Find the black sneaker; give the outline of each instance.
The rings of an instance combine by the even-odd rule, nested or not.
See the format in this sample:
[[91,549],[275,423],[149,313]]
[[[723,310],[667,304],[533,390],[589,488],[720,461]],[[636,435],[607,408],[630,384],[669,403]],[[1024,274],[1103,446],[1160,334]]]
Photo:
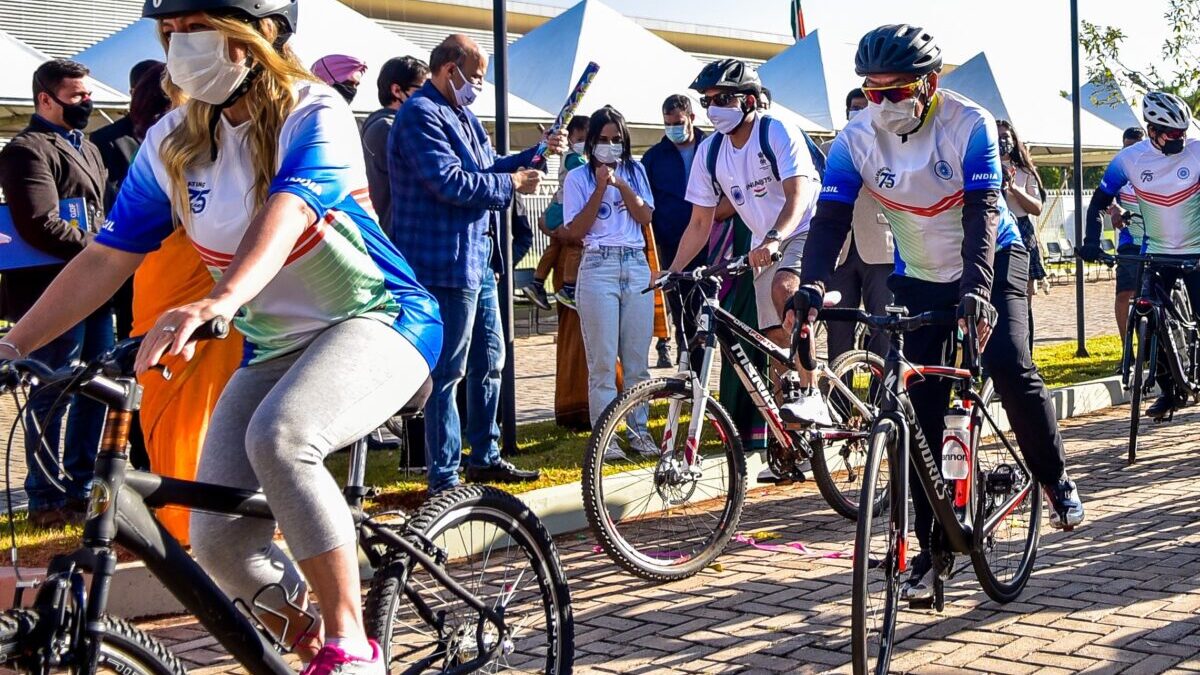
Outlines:
[[532,482],[540,479],[540,470],[524,470],[516,468],[511,462],[501,459],[495,464],[485,467],[467,466],[465,473],[466,480],[477,483],[484,482],[500,482],[504,483],[525,482]]
[[1179,407],[1178,402],[1173,394],[1163,394],[1157,398],[1153,404],[1148,408],[1145,413],[1147,417],[1158,420],[1171,415]]
[[1084,521],[1084,508],[1075,483],[1065,476],[1053,486],[1044,486],[1044,490],[1051,505],[1050,518],[1050,526],[1060,530],[1069,531]]
[[534,279],[520,289],[527,298],[540,309],[546,311],[550,310],[550,305],[548,296],[543,281]]
[[900,599],[907,601],[916,601],[932,599],[933,593],[933,573],[931,557],[928,553],[923,551],[912,558],[910,565],[910,574],[909,579],[905,581],[900,590]]
[[401,449],[401,442],[396,439],[382,439],[377,433],[373,433],[367,437],[367,449],[370,451],[391,451]]
[[670,368],[674,365],[670,355],[669,344],[665,339],[659,339],[656,346],[657,358],[656,368]]

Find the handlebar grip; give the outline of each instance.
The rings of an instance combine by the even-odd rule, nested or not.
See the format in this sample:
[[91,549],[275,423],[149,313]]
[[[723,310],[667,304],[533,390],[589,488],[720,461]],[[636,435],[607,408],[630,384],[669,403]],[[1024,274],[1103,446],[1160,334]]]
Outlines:
[[782,259],[783,255],[781,251],[777,251],[771,254],[771,258],[772,262],[777,262]]
[[798,318],[796,327],[793,331],[792,350],[793,355],[804,369],[810,371],[817,369],[817,364],[813,354],[811,335],[811,324]]
[[227,338],[230,332],[228,320],[223,317],[218,316],[209,320],[197,328],[193,333],[191,337],[192,341],[197,342],[207,340],[221,340]]
[[963,360],[966,367],[973,376],[978,376],[981,372],[978,335],[977,318],[973,315],[968,315],[965,319],[967,326],[967,333],[963,348]]

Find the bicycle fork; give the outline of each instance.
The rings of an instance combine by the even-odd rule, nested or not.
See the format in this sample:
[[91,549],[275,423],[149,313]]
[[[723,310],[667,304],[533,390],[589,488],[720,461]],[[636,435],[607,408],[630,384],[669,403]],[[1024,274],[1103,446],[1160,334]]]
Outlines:
[[[693,393],[690,419],[684,445],[684,459],[688,473],[699,476],[699,442],[709,397],[709,388],[713,355],[716,345],[715,333],[711,331],[711,316],[709,312],[702,312],[698,318],[698,333],[704,336],[704,348],[702,362],[699,370],[692,371],[690,350],[681,349],[678,374],[689,378]],[[673,454],[677,440],[675,435],[682,407],[682,401],[674,397],[669,403],[667,424],[664,433],[661,450],[664,458]]]

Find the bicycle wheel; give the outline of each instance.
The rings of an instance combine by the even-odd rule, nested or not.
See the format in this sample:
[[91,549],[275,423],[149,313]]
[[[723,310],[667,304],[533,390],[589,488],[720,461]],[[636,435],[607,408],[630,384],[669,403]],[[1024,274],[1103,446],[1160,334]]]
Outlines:
[[390,672],[406,672],[416,664],[423,664],[422,672],[446,672],[477,657],[481,640],[485,647],[501,642],[496,658],[484,665],[479,672],[570,673],[573,661],[573,618],[568,586],[552,539],[540,520],[518,499],[493,487],[467,486],[445,491],[423,505],[408,523],[409,529],[429,539],[445,558],[444,568],[456,581],[503,617],[508,635],[497,635],[493,626],[437,582],[424,568],[401,556],[376,573],[367,595],[364,613],[369,634],[379,642]]
[[[1000,518],[998,524],[980,541],[979,536],[970,556],[977,576],[986,594],[997,602],[1006,603],[1018,598],[1033,571],[1037,551],[1042,501],[1039,485],[1023,461],[991,380],[985,382],[980,396],[995,423],[991,422],[978,410],[973,418],[978,435],[975,454],[976,497],[975,526],[981,530],[993,518]],[[1013,497],[1023,491],[1025,495],[1009,506]]]
[[[906,552],[901,550],[898,537],[899,525],[891,521],[900,519],[907,505],[892,498],[888,515],[865,509],[858,516],[853,563],[852,588],[852,654],[854,675],[887,674],[894,647],[895,628],[899,609],[900,574]],[[879,491],[902,495],[903,490],[895,490],[890,475],[893,471],[887,459],[892,449],[897,431],[889,420],[877,425],[869,438],[867,457],[863,475],[861,503],[873,503]],[[904,480],[906,476],[898,476],[897,481]]]
[[[724,550],[739,521],[746,490],[746,466],[741,441],[727,412],[712,397],[707,400],[695,461],[689,465],[684,449],[695,397],[690,383],[678,378],[660,378],[633,387],[609,405],[594,429],[583,465],[582,489],[587,519],[599,544],[612,560],[632,574],[656,582],[690,577],[704,568]],[[659,456],[644,457],[632,449],[627,431],[640,414],[648,417],[645,427]],[[671,403],[678,412],[676,420],[670,420]]]
[[[867,454],[867,440],[865,436],[873,424],[883,390],[881,379],[884,363],[878,355],[864,351],[852,351],[841,355],[830,367],[830,375],[845,384],[852,392],[853,400],[834,386],[829,377],[820,378],[818,385],[835,421],[834,432],[851,432],[865,435],[855,438],[829,440],[814,444],[811,465],[815,481],[823,497],[837,513],[852,521],[858,518],[859,500]],[[874,506],[875,514],[881,513],[887,502],[887,491],[885,486],[876,495]]]
[[[96,672],[129,675],[140,673],[151,675],[183,675],[186,671],[177,658],[156,640],[124,620],[104,615],[102,619],[104,634]],[[34,610],[9,610],[0,614],[0,662],[4,671],[33,672],[37,669],[22,661],[28,646],[22,643],[37,624],[38,616]],[[68,668],[58,668],[50,672],[68,672]]]
[[1136,338],[1137,344],[1132,383],[1130,421],[1128,452],[1128,464],[1132,465],[1136,460],[1137,447],[1142,400],[1147,364],[1150,358],[1150,341],[1148,321],[1145,317],[1137,318]]

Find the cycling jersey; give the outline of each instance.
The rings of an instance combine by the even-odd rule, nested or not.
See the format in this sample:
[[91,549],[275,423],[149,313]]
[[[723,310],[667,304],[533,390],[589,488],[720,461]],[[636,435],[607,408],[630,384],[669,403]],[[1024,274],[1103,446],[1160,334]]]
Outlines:
[[[1148,138],[1121,150],[1110,163],[1098,188],[1109,200],[1127,186],[1136,195],[1144,231],[1143,251],[1152,254],[1200,255],[1200,142],[1187,138],[1182,152],[1175,155],[1164,155]],[[1093,237],[1090,213],[1088,239]],[[1136,235],[1131,235],[1130,242],[1136,242]]]
[[[880,203],[895,238],[895,275],[936,282],[954,282],[964,275],[964,208],[968,192],[1001,190],[1001,171],[995,122],[991,114],[960,94],[940,89],[933,99],[923,127],[906,136],[876,131],[870,112],[856,116],[834,142],[829,154],[820,201],[853,205],[863,187]],[[995,207],[998,212],[995,241],[996,250],[1022,245],[1015,219],[1002,199],[997,198]]]
[[1121,207],[1130,213],[1131,217],[1126,220],[1124,227],[1119,230],[1118,239],[1118,247],[1133,245],[1142,246],[1145,238],[1145,227],[1141,215],[1140,205],[1131,184],[1127,183],[1121,189],[1117,197]]
[[[820,179],[801,130],[774,118],[768,131],[768,140],[777,160],[779,180],[775,180],[770,162],[760,145],[759,125],[763,124],[763,116],[758,114],[745,146],[736,149],[730,140],[723,137],[716,165],[716,181],[752,234],[751,247],[759,247],[768,231],[775,227],[777,219],[786,202],[782,181],[798,176],[807,178],[798,197],[801,211],[799,222],[790,235],[798,235],[808,230],[820,187]],[[715,192],[711,175],[706,163],[711,143],[718,137],[714,134],[705,138],[697,148],[689,176],[686,197],[687,201],[703,207],[716,207],[721,196]]]
[[[319,217],[299,238],[280,272],[234,317],[234,324],[245,337],[245,364],[256,364],[303,348],[329,326],[353,317],[366,316],[389,324],[416,346],[429,364],[434,364],[441,350],[441,323],[436,302],[416,281],[409,265],[381,231],[369,199],[363,156],[354,119],[342,98],[325,85],[307,84],[297,88],[298,102],[282,126],[278,143],[278,170],[268,193],[290,193],[302,199]],[[234,126],[221,116],[218,130],[219,154],[214,164],[202,160],[186,174],[190,213],[184,224],[188,237],[216,279],[230,264],[257,209],[253,202],[254,175],[248,138],[249,123]],[[169,113],[149,131],[96,242],[135,254],[154,251],[176,227],[169,196],[172,186],[161,157],[161,146],[169,133],[185,121],[186,105]]]

